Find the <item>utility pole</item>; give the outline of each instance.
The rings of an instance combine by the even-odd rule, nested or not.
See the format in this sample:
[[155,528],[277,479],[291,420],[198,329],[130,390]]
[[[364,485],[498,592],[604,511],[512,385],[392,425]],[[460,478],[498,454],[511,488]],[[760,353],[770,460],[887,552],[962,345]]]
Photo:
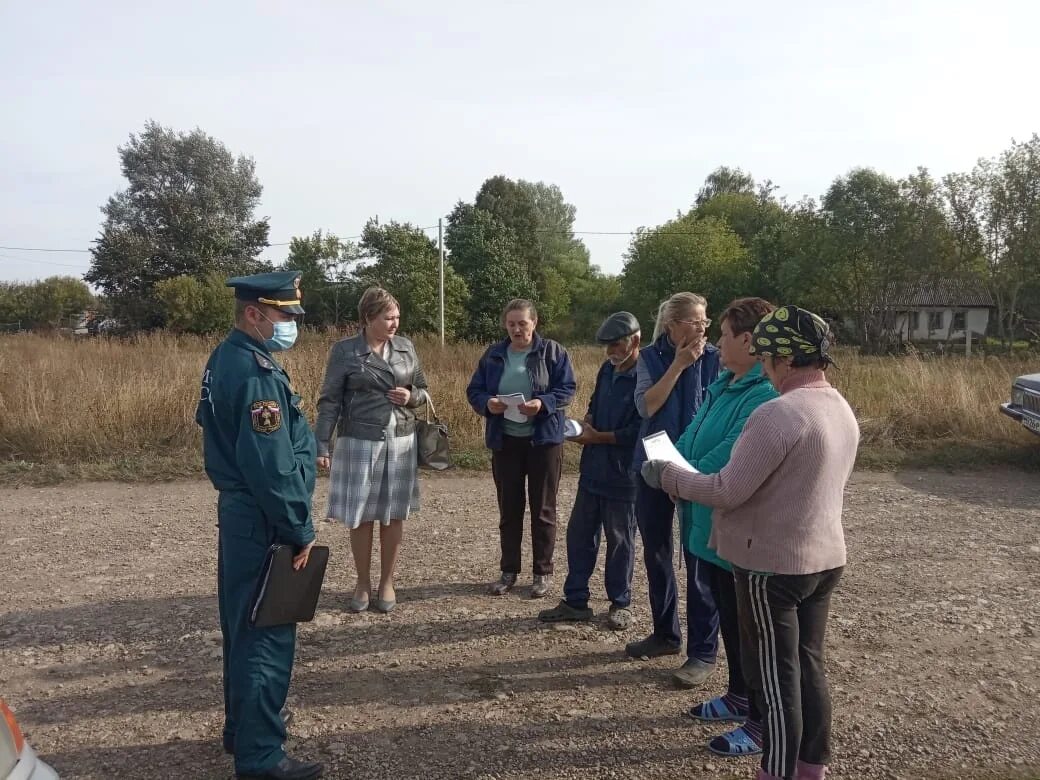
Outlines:
[[443,229],[442,218],[438,218],[438,239],[439,261],[439,291],[440,313],[440,336],[441,346],[443,347],[445,343],[445,292],[444,285],[445,261],[443,241]]

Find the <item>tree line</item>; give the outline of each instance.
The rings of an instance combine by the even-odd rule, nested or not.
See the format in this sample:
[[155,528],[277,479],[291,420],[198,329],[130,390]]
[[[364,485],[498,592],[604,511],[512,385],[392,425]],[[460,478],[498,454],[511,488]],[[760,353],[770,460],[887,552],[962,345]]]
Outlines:
[[[898,179],[868,168],[856,168],[836,177],[821,198],[788,202],[773,183],[737,168],[721,167],[712,172],[688,205],[662,224],[635,230],[618,275],[606,274],[590,262],[589,252],[574,230],[576,211],[556,185],[492,175],[471,199],[456,203],[445,220],[445,327],[448,338],[486,341],[497,336],[499,307],[513,296],[537,301],[544,332],[562,339],[586,339],[609,312],[626,307],[648,324],[659,302],[678,289],[700,292],[716,307],[744,294],[815,308],[846,329],[844,337],[875,353],[895,347],[894,322],[908,291],[949,279],[988,290],[995,304],[994,331],[1007,344],[1040,318],[1040,137],[1036,134],[965,172],[935,177],[923,167]],[[118,151],[127,186],[103,206],[104,220],[85,280],[97,288],[110,312],[130,327],[210,332],[226,328],[231,305],[226,276],[271,269],[258,255],[268,246],[268,220],[255,215],[262,191],[252,159],[233,155],[223,144],[198,129],[184,134],[151,122]],[[352,320],[360,291],[373,283],[388,287],[402,303],[402,329],[410,333],[436,333],[439,328],[439,248],[427,229],[404,222],[370,220],[355,240],[343,240],[323,230],[292,238],[280,267],[301,269],[309,325],[338,325]]]

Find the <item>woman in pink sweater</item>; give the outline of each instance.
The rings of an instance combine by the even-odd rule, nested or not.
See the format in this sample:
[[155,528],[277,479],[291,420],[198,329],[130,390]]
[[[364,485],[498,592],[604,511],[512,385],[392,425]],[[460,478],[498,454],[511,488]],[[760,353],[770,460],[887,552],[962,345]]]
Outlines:
[[711,544],[722,558],[734,564],[743,664],[751,691],[766,715],[762,761],[757,780],[816,780],[825,776],[830,754],[831,707],[824,665],[824,640],[830,600],[847,560],[841,519],[844,487],[853,469],[859,438],[858,424],[848,403],[827,381],[825,372],[829,364],[830,329],[819,316],[794,306],[785,306],[766,316],[754,329],[752,348],[781,396],[760,406],[750,416],[726,466],[717,474],[705,475],[662,461],[648,461],[641,470],[645,481],[676,497],[715,507]]

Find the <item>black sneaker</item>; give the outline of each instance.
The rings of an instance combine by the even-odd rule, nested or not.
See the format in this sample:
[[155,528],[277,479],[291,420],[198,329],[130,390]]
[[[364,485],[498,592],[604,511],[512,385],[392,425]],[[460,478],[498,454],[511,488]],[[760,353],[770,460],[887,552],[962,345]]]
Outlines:
[[680,654],[681,648],[681,643],[674,643],[659,639],[653,634],[646,639],[626,644],[626,654],[633,658],[652,658]]
[[581,608],[574,607],[564,600],[562,600],[556,607],[539,612],[538,619],[543,622],[553,623],[558,622],[576,622],[589,621],[593,616],[593,610],[587,607]]
[[515,586],[517,579],[517,573],[512,573],[502,572],[501,578],[490,586],[489,591],[492,595],[499,596],[504,595],[508,592]]

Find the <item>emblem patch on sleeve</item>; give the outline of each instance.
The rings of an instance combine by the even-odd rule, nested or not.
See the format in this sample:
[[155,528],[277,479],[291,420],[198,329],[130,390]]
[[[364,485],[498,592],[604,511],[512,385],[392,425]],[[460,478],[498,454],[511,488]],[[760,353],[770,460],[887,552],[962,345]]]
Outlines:
[[259,433],[270,434],[280,429],[282,422],[282,416],[280,406],[275,400],[263,400],[251,403],[251,421],[253,430]]

